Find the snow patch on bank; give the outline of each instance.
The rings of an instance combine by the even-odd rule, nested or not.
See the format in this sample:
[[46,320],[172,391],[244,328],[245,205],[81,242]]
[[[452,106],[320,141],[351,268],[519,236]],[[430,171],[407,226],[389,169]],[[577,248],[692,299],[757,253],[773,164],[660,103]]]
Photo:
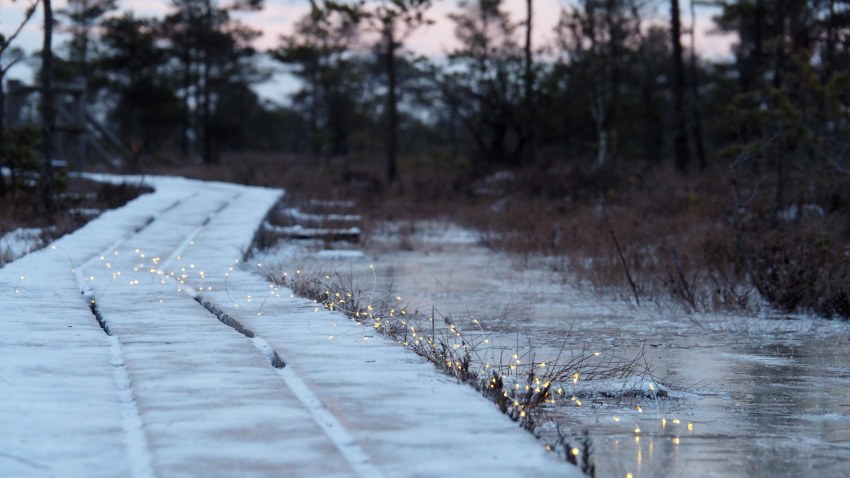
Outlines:
[[38,228],[18,228],[7,233],[0,238],[0,265],[13,261],[45,245],[41,236],[42,230]]

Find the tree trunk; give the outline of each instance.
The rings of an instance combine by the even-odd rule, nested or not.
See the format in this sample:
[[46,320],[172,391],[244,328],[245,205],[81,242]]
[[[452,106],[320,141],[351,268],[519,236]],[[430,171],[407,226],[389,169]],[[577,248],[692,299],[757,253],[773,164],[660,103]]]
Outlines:
[[606,165],[607,160],[608,138],[608,134],[606,125],[607,121],[604,102],[602,98],[602,93],[598,92],[594,102],[594,106],[590,109],[594,120],[598,136],[597,147],[597,157],[595,167],[596,170],[602,170]]
[[757,81],[760,86],[763,71],[764,61],[764,45],[765,13],[764,0],[755,0],[754,23],[754,41],[752,57],[750,61],[750,73],[746,79],[748,86],[743,92],[748,92],[753,86],[753,82]]
[[788,36],[787,19],[788,15],[787,8],[787,2],[780,2],[776,12],[776,19],[779,26],[779,31],[774,33],[770,43],[773,56],[773,73],[772,84],[774,88],[782,88],[784,81],[784,75],[787,61],[786,57],[787,41]]
[[528,145],[527,164],[533,164],[536,160],[536,116],[535,118],[533,91],[534,89],[532,43],[533,13],[533,0],[526,0],[527,7],[527,11],[525,43],[524,54],[525,52],[524,93],[525,99],[527,137]]
[[685,81],[683,51],[681,43],[681,20],[678,0],[671,0],[671,30],[673,73],[673,100],[675,128],[673,140],[675,165],[680,172],[686,172],[688,168],[689,156],[687,137],[687,119],[685,113]]
[[217,160],[213,147],[213,140],[211,132],[211,88],[209,84],[210,78],[210,51],[206,50],[204,56],[205,56],[203,68],[202,115],[203,159],[205,164],[215,164]]
[[826,78],[830,78],[834,70],[836,43],[837,43],[836,34],[837,29],[836,26],[836,11],[835,6],[836,0],[829,0],[828,7],[828,18],[826,24],[825,56],[824,61]]
[[644,111],[643,126],[644,132],[643,145],[644,153],[649,160],[655,164],[660,164],[663,155],[662,150],[663,141],[662,132],[661,117],[656,96],[653,92],[655,79],[648,71],[645,72],[641,87],[642,98]]
[[309,112],[310,146],[310,151],[315,157],[320,158],[324,161],[326,159],[322,153],[323,148],[320,136],[321,125],[320,120],[320,101],[321,91],[320,93],[321,84],[318,72],[314,77],[313,82],[314,86],[311,90],[311,95]]
[[[212,94],[210,82],[212,63],[212,50],[209,42],[205,42],[204,50],[203,77],[202,121],[203,135],[203,159],[205,164],[214,164],[218,162],[218,158],[214,148],[213,138],[211,133],[212,123],[211,98]],[[205,23],[205,33],[209,35],[212,30],[212,5],[210,0],[206,0]]]
[[[79,41],[79,48],[77,62],[77,66],[78,70],[77,74],[86,79],[88,84],[89,78],[87,64],[87,60],[89,40],[89,20],[85,19],[85,15],[82,15],[81,24],[81,29]],[[89,8],[89,1],[83,1],[80,6],[82,11],[81,13],[87,11]]]
[[607,131],[600,127],[598,134],[598,148],[596,165],[595,170],[601,170],[605,168],[607,153]]
[[692,118],[691,129],[692,127],[692,139],[694,143],[700,169],[704,170],[707,164],[702,127],[701,114],[699,108],[698,79],[698,75],[696,63],[697,55],[695,47],[695,15],[694,0],[691,0],[690,7],[691,20],[690,45],[691,54],[689,63],[690,75],[691,108]]
[[43,210],[50,211],[54,209],[53,190],[52,143],[53,133],[55,128],[54,107],[52,85],[53,76],[52,69],[52,44],[53,16],[51,0],[44,0],[42,4],[44,15],[44,32],[42,54],[41,86],[42,90],[41,106],[42,112],[42,172],[40,180],[41,204]]
[[0,69],[0,197],[5,197],[7,193],[6,178],[2,171],[2,166],[6,164],[6,159],[4,139],[5,127],[5,105],[6,95],[4,87],[4,72]]
[[181,154],[184,159],[188,159],[190,155],[189,132],[191,125],[191,113],[190,109],[191,87],[191,51],[189,45],[184,45],[185,50],[181,58],[183,71],[182,83],[183,91],[183,108],[181,122],[182,131],[181,138]]
[[395,20],[391,19],[385,24],[386,50],[386,65],[388,80],[387,112],[389,136],[387,144],[387,178],[390,183],[394,182],[397,177],[397,132],[398,128],[397,107],[397,83],[395,58],[397,45],[395,41],[394,29],[395,27]]

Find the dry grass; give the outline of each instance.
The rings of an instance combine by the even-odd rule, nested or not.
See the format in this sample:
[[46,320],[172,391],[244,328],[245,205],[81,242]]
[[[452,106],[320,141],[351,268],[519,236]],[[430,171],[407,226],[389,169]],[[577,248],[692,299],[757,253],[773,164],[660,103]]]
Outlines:
[[[360,225],[367,239],[372,231],[388,222],[411,224],[424,219],[443,219],[479,230],[487,246],[514,254],[520,260],[547,256],[550,268],[563,273],[564,281],[581,281],[588,286],[649,302],[676,301],[689,311],[757,311],[766,303],[782,311],[812,311],[825,316],[850,317],[850,179],[824,171],[796,171],[787,175],[781,209],[797,208],[796,217],[781,219],[785,213],[776,206],[776,179],[760,171],[735,172],[719,167],[686,177],[664,168],[624,164],[613,170],[590,172],[571,167],[553,166],[492,173],[443,170],[419,163],[403,165],[401,179],[390,187],[382,183],[377,169],[369,169],[341,159],[319,162],[300,157],[273,155],[243,155],[225,157],[220,166],[167,168],[159,172],[180,173],[196,177],[286,188],[294,205],[312,198],[354,200],[364,219]],[[636,295],[632,293],[627,276],[633,277]]]
[[443,372],[471,386],[493,401],[502,412],[528,430],[534,430],[539,416],[546,404],[554,404],[560,401],[575,402],[577,398],[566,393],[567,385],[579,381],[642,377],[655,381],[642,353],[632,358],[622,357],[613,350],[561,350],[557,357],[550,357],[544,362],[537,361],[533,349],[520,355],[508,353],[492,345],[490,336],[476,319],[467,324],[459,324],[432,308],[430,315],[409,311],[407,305],[389,291],[362,288],[349,276],[337,272],[325,273],[299,270],[293,275],[273,272],[270,277],[276,283],[291,288],[296,295],[310,299],[325,309],[342,313],[350,319],[368,327],[426,359]]
[[106,184],[78,178],[69,178],[64,191],[58,197],[55,211],[45,212],[41,210],[37,190],[18,190],[7,195],[0,203],[0,234],[19,228],[38,228],[42,230],[41,238],[44,243],[48,243],[83,226],[96,215],[85,212],[97,210],[101,211],[120,207],[149,190],[136,185],[122,184]]

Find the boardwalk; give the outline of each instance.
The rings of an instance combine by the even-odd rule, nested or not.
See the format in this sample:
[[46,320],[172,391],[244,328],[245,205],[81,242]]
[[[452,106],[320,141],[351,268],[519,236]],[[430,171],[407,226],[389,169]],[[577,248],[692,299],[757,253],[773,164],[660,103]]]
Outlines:
[[148,178],[155,191],[104,215],[75,233],[0,270],[0,430],[0,476],[132,476],[136,477],[217,476],[370,477],[424,476],[571,476],[576,471],[544,453],[543,447],[467,386],[459,385],[410,352],[371,333],[368,329],[278,290],[240,262],[261,220],[280,196],[281,191],[171,178]]

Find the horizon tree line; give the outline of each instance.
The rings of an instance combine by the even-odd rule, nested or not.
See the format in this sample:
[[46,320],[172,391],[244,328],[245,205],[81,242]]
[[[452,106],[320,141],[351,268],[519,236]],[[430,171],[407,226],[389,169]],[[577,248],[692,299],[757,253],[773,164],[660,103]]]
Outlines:
[[[52,82],[84,77],[90,108],[101,113],[132,154],[127,167],[139,170],[150,157],[170,154],[215,165],[225,152],[260,151],[300,154],[315,158],[346,158],[348,165],[381,165],[383,180],[393,182],[399,174],[399,159],[416,157],[482,172],[495,168],[582,164],[600,171],[639,161],[652,166],[670,164],[684,174],[746,156],[754,168],[773,170],[780,184],[790,171],[815,163],[844,173],[848,116],[848,59],[850,55],[850,3],[845,0],[745,0],[717,3],[716,28],[737,37],[731,62],[700,57],[693,29],[695,0],[690,3],[691,22],[683,22],[680,0],[665,3],[642,0],[576,0],[562,9],[552,45],[532,43],[534,0],[526,0],[525,18],[514,19],[501,0],[462,0],[450,17],[458,45],[441,58],[423,58],[404,47],[411,34],[433,23],[432,0],[312,0],[308,11],[270,52],[258,52],[252,45],[261,33],[233,16],[238,12],[261,12],[263,0],[172,0],[169,13],[160,18],[145,18],[119,8],[117,0],[71,0],[55,17],[49,0],[34,1],[27,12],[28,21],[39,4],[43,11],[44,42],[39,69],[43,139],[53,135]],[[263,101],[252,88],[272,75],[265,57],[284,68],[300,85],[285,105]],[[13,48],[15,30],[7,37],[0,37],[0,79],[23,54]],[[0,162],[13,167],[14,137],[0,125]],[[41,161],[42,199],[49,208],[52,179],[51,161]],[[53,26],[70,34],[70,40],[57,49],[52,46]],[[41,140],[42,158],[52,158],[51,140]],[[670,13],[664,22],[658,10],[666,7]],[[11,187],[3,177],[0,195]]]

